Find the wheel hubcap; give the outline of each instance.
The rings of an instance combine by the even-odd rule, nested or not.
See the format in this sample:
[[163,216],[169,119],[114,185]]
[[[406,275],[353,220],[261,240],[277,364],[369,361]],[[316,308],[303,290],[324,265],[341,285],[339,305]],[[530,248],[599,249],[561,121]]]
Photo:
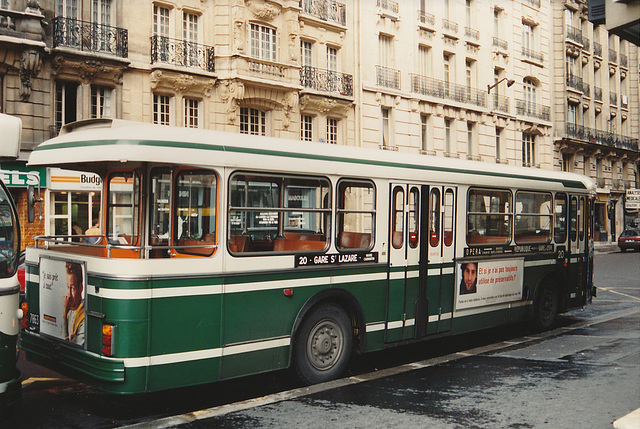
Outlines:
[[307,345],[307,355],[311,364],[317,369],[322,370],[327,370],[333,367],[339,359],[341,355],[343,346],[343,335],[338,325],[334,322],[330,320],[324,320],[315,325],[311,332]]

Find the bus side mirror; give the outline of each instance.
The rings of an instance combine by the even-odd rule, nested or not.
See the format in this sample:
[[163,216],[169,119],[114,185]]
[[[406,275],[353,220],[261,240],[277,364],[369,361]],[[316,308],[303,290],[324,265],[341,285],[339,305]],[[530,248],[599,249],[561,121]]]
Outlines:
[[28,217],[28,223],[33,223],[35,219],[35,203],[36,199],[35,194],[35,189],[33,185],[29,185],[27,191],[27,195]]

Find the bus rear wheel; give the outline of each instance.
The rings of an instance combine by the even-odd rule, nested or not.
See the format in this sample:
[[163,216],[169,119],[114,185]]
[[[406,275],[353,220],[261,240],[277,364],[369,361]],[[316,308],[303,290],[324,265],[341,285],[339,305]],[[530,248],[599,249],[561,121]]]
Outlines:
[[327,303],[315,309],[304,319],[294,344],[294,367],[300,379],[307,384],[313,384],[327,381],[337,378],[345,371],[350,359],[353,345],[353,339],[351,323],[349,317],[341,307]]
[[550,281],[546,281],[541,286],[536,299],[535,304],[534,326],[536,330],[545,331],[550,329],[555,325],[559,312],[559,301],[558,290],[555,284]]

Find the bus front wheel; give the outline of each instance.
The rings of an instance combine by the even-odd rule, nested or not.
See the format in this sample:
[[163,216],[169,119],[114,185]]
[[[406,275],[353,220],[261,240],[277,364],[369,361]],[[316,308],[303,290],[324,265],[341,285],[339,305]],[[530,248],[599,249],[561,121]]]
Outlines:
[[349,317],[341,307],[331,304],[327,304],[314,309],[303,321],[294,344],[294,367],[300,379],[307,384],[313,384],[323,382],[337,378],[345,371],[350,359],[353,343],[352,327]]
[[540,287],[535,304],[535,308],[534,325],[536,329],[542,331],[551,329],[556,322],[559,312],[559,300],[558,289],[552,281],[545,281]]

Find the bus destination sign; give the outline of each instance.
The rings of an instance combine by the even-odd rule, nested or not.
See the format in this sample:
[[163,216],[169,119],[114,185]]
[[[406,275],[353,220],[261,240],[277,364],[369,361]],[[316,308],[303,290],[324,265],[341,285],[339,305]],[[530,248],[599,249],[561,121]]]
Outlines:
[[378,252],[351,252],[349,253],[327,254],[296,255],[295,260],[295,267],[313,266],[332,265],[340,265],[358,263],[378,263]]

